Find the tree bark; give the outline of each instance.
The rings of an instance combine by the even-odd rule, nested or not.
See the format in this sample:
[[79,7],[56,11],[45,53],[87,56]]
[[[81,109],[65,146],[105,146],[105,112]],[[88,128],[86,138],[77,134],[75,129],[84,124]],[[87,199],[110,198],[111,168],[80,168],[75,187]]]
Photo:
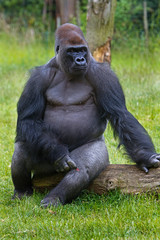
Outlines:
[[46,20],[47,10],[47,2],[48,1],[44,0],[44,4],[43,9],[42,18],[43,24],[44,24]]
[[[140,170],[134,165],[116,164],[111,164],[91,183],[87,189],[100,195],[105,194],[106,194],[110,191],[112,191],[118,189],[123,193],[131,194],[136,194],[144,192],[160,192],[160,168],[154,168],[150,169],[148,174],[147,174]],[[62,179],[65,175],[61,173],[55,173],[54,175],[50,176],[34,176],[32,182],[33,182],[33,186],[37,191],[41,191],[42,192],[47,189],[49,190],[56,186]]]
[[78,9],[78,3],[77,1],[79,0],[56,0],[56,27],[59,27],[60,25],[71,21],[75,18],[76,21],[79,21],[79,16],[76,14],[79,14]]
[[148,25],[147,10],[147,1],[143,1],[143,7],[144,13],[143,18],[144,24],[145,38],[145,42],[147,49],[148,47],[148,37],[149,39],[148,34]]
[[111,62],[111,40],[113,35],[114,25],[114,15],[116,7],[116,0],[89,0],[88,3],[87,27],[87,31],[86,38],[90,49],[93,56],[97,61],[102,62]]

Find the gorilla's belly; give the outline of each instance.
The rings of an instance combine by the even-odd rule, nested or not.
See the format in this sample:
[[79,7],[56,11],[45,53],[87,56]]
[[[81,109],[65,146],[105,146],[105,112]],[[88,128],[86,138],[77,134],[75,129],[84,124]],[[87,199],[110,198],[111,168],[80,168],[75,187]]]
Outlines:
[[91,104],[92,105],[82,105],[58,106],[60,107],[47,106],[45,113],[44,120],[45,121],[54,129],[55,129],[58,134],[63,142],[64,143],[70,146],[77,146],[85,143],[98,137],[102,135],[105,130],[106,126],[106,122],[100,118],[100,116],[95,105]]

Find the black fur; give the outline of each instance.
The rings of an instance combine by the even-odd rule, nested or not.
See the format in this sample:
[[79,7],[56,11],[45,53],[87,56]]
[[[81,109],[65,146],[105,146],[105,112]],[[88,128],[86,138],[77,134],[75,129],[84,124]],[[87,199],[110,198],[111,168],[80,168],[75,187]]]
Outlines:
[[114,72],[110,69],[108,65],[104,63],[98,63],[93,60],[90,66],[90,70],[88,72],[88,78],[93,86],[96,92],[97,99],[102,116],[103,117],[107,118],[110,122],[116,136],[118,136],[120,140],[120,144],[124,145],[127,152],[131,159],[139,165],[143,163],[143,164],[147,164],[149,159],[152,155],[156,153],[155,149],[150,137],[146,131],[127,109],[125,103],[125,98],[120,84],[117,77]]
[[47,123],[43,121],[44,113],[46,104],[45,99],[45,92],[48,87],[50,82],[54,77],[55,69],[52,68],[51,63],[40,67],[33,70],[30,78],[27,83],[21,96],[19,100],[17,109],[18,113],[17,130],[16,142],[23,142],[26,150],[34,162],[41,161],[48,161],[51,163],[56,160],[68,154],[68,150],[66,146],[60,142],[60,140],[55,130],[51,129],[51,128]]

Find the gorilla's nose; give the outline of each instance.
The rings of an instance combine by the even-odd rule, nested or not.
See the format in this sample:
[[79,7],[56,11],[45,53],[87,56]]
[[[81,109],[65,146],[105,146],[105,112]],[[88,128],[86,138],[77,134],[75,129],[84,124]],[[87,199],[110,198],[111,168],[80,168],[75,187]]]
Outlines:
[[83,57],[76,57],[75,59],[75,63],[80,66],[82,66],[86,64],[86,59]]

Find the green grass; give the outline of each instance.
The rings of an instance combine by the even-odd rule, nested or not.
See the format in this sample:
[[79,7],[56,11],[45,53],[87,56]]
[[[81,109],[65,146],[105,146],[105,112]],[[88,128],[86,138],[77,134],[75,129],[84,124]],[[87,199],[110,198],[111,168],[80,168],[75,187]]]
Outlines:
[[[84,191],[74,202],[63,207],[44,209],[40,208],[40,202],[45,194],[35,193],[32,197],[21,200],[12,201],[11,197],[13,193],[13,185],[11,179],[10,168],[11,158],[13,153],[16,122],[16,105],[24,85],[27,78],[27,71],[34,66],[46,63],[52,57],[54,53],[52,45],[45,46],[39,42],[29,44],[22,39],[18,39],[11,35],[0,34],[0,150],[0,211],[0,239],[74,239],[133,239],[160,239],[160,203],[159,197],[153,195],[133,196],[123,195],[117,191],[104,196],[100,196]],[[157,152],[160,152],[159,140],[160,138],[160,57],[160,50],[147,52],[130,49],[120,49],[112,51],[112,67],[116,72],[119,77],[125,93],[127,106],[132,113],[148,131],[151,136],[156,147]],[[121,150],[116,149],[118,142],[114,140],[111,128],[108,126],[105,136],[109,152],[111,163],[130,163]]]

